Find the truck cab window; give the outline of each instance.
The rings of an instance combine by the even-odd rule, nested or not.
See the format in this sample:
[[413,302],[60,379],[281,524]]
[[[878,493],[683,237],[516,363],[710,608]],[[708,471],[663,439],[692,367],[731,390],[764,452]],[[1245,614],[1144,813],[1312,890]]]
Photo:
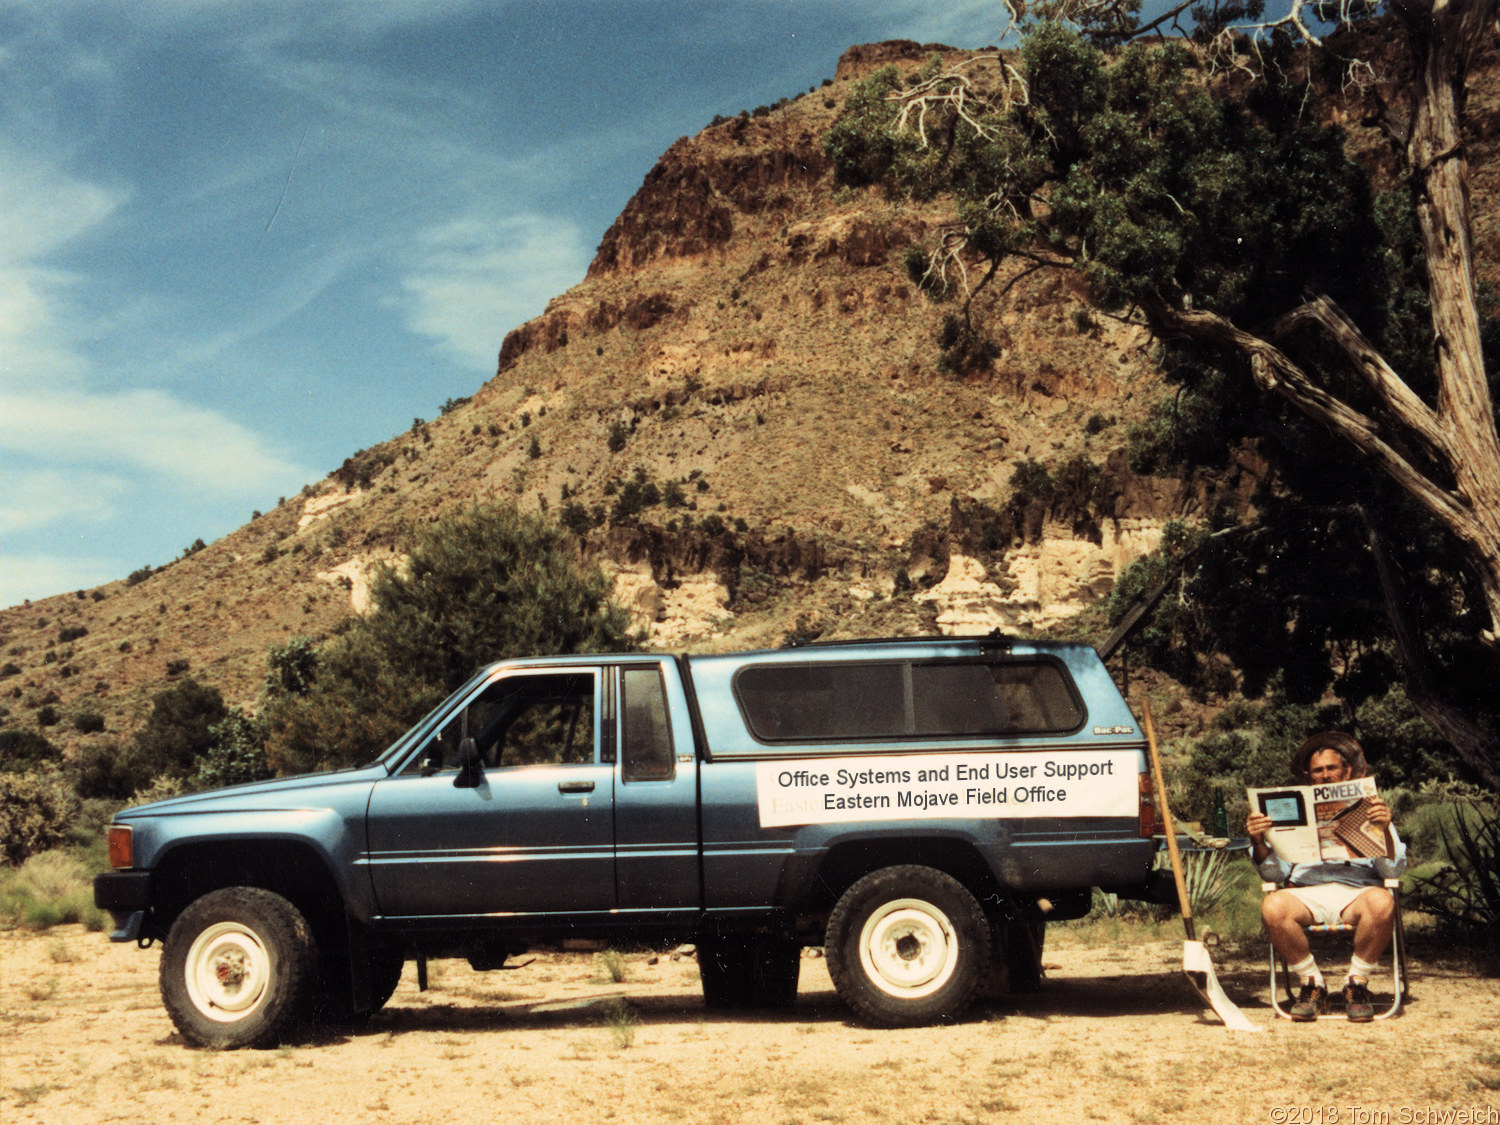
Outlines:
[[430,773],[459,767],[460,747],[465,734],[473,739],[486,768],[504,768],[527,765],[592,763],[595,759],[595,677],[593,673],[515,675],[496,680],[449,718],[421,754],[404,771],[410,773]]
[[672,742],[668,725],[666,701],[660,672],[656,667],[624,669],[622,675],[622,713],[623,781],[671,780],[675,771]]

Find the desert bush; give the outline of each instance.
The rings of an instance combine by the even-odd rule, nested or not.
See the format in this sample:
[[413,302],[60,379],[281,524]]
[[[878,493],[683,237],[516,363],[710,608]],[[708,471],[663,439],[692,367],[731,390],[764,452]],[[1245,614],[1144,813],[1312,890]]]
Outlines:
[[967,374],[989,370],[1000,353],[998,345],[983,334],[980,328],[966,317],[950,314],[945,316],[937,337],[939,349],[938,370],[950,376],[959,377]]
[[568,500],[562,506],[559,517],[562,526],[574,535],[583,536],[599,522],[593,516],[588,509],[576,501]]
[[183,777],[164,775],[153,778],[144,786],[136,791],[130,799],[132,804],[147,804],[171,799],[185,794],[190,791],[188,783]]
[[211,746],[198,760],[196,770],[189,780],[194,789],[217,788],[265,779],[272,775],[265,754],[266,731],[264,724],[232,708],[223,719],[210,728]]
[[70,819],[78,809],[79,799],[59,769],[51,766],[44,766],[25,773],[0,773],[0,860],[9,865],[24,863],[31,856],[57,846],[66,840]]
[[611,948],[601,952],[598,956],[599,962],[611,982],[620,983],[626,980],[629,970],[627,958],[622,951]]
[[192,678],[187,678],[153,695],[151,710],[144,725],[136,734],[131,749],[132,768],[142,782],[159,775],[184,776],[195,768],[197,759],[213,745],[212,727],[226,717],[228,711],[217,688],[200,684]]
[[97,733],[105,730],[106,723],[103,715],[94,711],[80,711],[73,716],[73,727],[80,733]]
[[267,657],[268,669],[265,691],[268,696],[297,695],[305,694],[312,684],[316,676],[318,657],[316,642],[310,637],[303,636],[295,638],[283,645],[272,646]]
[[127,799],[160,778],[186,780],[199,769],[199,760],[215,746],[214,729],[229,713],[217,688],[199,685],[191,676],[153,695],[151,714],[124,748],[112,743],[85,749],[78,761],[76,785],[80,797]]
[[21,729],[0,731],[0,772],[27,772],[45,763],[57,763],[61,761],[61,754],[57,747],[43,736],[33,731]]
[[610,522],[617,524],[628,522],[645,509],[659,505],[663,499],[661,490],[643,468],[637,467],[632,477],[621,484],[610,514]]

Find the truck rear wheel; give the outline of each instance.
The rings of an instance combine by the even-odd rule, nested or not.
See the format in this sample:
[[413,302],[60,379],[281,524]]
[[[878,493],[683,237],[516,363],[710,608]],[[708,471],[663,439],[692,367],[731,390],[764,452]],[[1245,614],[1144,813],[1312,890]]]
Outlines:
[[829,918],[826,947],[828,969],[841,998],[863,1018],[881,1027],[914,1026],[956,1019],[971,1004],[990,955],[989,923],[974,896],[956,879],[933,868],[911,865],[880,869],[859,880],[842,896]]
[[301,912],[282,896],[256,887],[230,887],[211,892],[188,905],[170,928],[161,962],[160,987],[165,1006],[178,1031],[193,1045],[218,1049],[271,1045],[298,1011],[311,982],[316,961],[312,932]]
[[697,942],[697,955],[706,1005],[713,1009],[782,1009],[795,1003],[801,960],[801,947],[796,942],[768,935],[732,935]]

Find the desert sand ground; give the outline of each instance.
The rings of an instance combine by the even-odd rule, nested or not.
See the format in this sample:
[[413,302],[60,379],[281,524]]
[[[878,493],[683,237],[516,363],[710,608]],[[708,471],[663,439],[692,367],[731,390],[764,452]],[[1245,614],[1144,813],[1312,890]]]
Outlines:
[[798,1002],[787,1014],[736,1016],[704,1009],[693,958],[629,953],[620,983],[594,953],[540,953],[524,969],[480,974],[460,962],[433,963],[427,992],[418,992],[410,964],[390,1006],[359,1028],[305,1029],[276,1049],[217,1053],[186,1047],[162,1010],[155,983],[160,949],[143,951],[70,926],[47,933],[0,932],[0,1122],[22,1123],[169,1122],[200,1123],[361,1122],[420,1123],[615,1121],[653,1125],[701,1123],[1164,1122],[1326,1125],[1500,1121],[1500,981],[1430,949],[1415,958],[1411,1003],[1401,1017],[1360,1027],[1338,1020],[1298,1026],[1272,1018],[1260,961],[1219,953],[1220,979],[1263,1033],[1229,1032],[1204,1010],[1180,972],[1181,941],[1127,934],[1105,943],[1063,930],[1050,934],[1043,991],[982,1004],[956,1026],[878,1031],[854,1023],[834,992],[821,958],[805,956]]

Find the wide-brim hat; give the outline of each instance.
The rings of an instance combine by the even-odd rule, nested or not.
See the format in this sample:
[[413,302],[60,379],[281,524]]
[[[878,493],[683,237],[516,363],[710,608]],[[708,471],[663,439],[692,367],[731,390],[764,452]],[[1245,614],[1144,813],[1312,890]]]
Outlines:
[[1368,776],[1369,770],[1361,745],[1352,735],[1341,731],[1325,731],[1311,736],[1303,742],[1291,759],[1291,770],[1294,776],[1305,781],[1310,781],[1310,761],[1315,754],[1324,750],[1335,750],[1350,767],[1350,779]]

